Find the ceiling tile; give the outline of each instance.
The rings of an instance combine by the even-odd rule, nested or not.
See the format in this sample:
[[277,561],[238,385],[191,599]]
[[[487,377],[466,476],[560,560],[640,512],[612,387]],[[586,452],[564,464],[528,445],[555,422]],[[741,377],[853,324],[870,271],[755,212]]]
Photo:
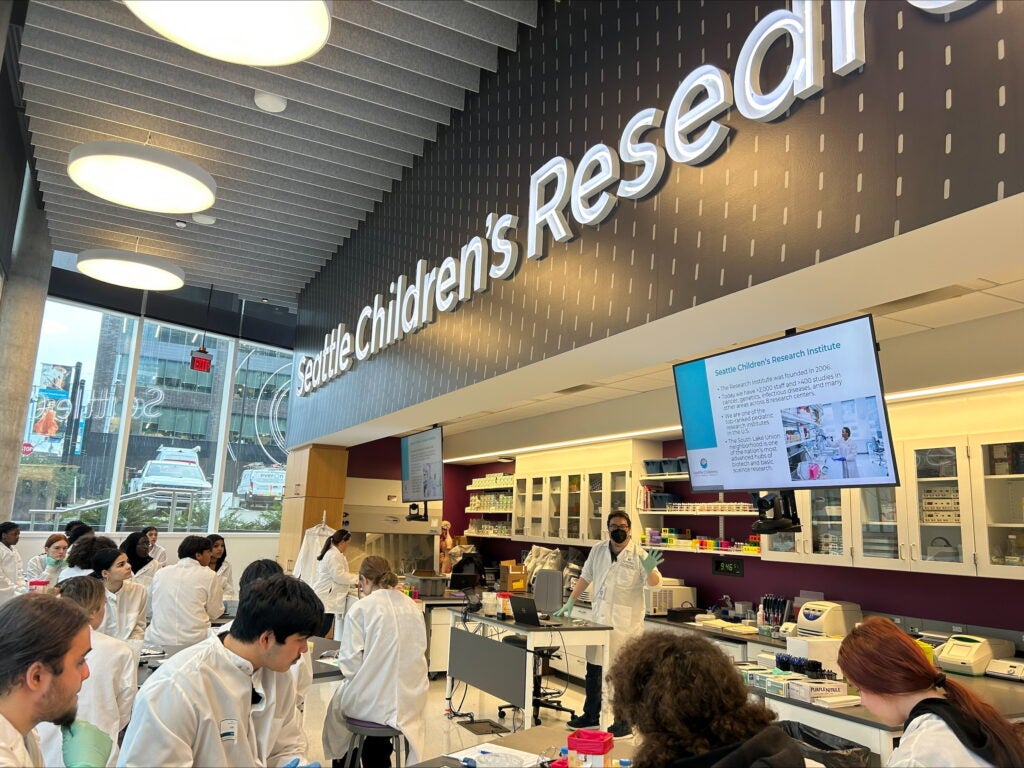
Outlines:
[[890,314],[890,318],[934,328],[955,324],[1019,309],[1020,305],[1007,299],[982,293],[973,293]]

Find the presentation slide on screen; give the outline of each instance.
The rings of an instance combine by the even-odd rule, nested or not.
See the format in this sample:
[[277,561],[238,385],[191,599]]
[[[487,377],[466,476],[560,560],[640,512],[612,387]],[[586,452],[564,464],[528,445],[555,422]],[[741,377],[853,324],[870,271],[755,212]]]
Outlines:
[[866,317],[677,366],[674,370],[692,487],[700,491],[893,485],[896,481],[870,322]]
[[402,488],[403,502],[428,501],[441,500],[443,496],[442,471],[442,429],[437,428],[403,438],[401,442],[402,462]]

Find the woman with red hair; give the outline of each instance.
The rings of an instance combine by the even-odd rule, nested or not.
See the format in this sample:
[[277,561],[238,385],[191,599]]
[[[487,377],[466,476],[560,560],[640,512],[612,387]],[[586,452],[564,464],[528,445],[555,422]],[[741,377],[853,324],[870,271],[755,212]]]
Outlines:
[[903,724],[904,734],[886,766],[913,766],[971,768],[1024,766],[1024,726],[1013,724],[1000,715],[994,707],[936,668],[927,658],[921,647],[888,618],[870,617],[858,625],[843,641],[839,650],[838,663],[848,680],[860,690],[862,704],[889,726]]

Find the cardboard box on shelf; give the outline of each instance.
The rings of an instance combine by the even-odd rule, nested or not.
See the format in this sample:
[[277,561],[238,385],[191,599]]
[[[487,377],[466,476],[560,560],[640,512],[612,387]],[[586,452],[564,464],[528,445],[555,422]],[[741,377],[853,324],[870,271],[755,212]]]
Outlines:
[[791,680],[788,685],[788,694],[790,698],[812,704],[813,699],[827,696],[846,695],[848,691],[848,684],[843,681],[821,680],[807,679],[809,680]]
[[499,591],[513,592],[526,591],[526,581],[527,577],[525,565],[518,564],[513,560],[508,560],[500,562],[499,583]]

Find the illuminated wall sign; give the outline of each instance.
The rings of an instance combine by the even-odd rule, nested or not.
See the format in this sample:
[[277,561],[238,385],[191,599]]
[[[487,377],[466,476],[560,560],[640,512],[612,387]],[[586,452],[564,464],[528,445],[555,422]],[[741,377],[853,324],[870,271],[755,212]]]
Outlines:
[[[743,43],[733,75],[709,63],[692,70],[678,85],[666,109],[646,108],[628,120],[615,147],[599,143],[587,149],[576,165],[566,157],[553,157],[530,177],[525,256],[533,261],[546,257],[545,228],[556,242],[565,243],[576,237],[570,218],[579,226],[597,226],[609,218],[620,199],[640,200],[652,193],[667,172],[667,159],[695,167],[713,158],[729,136],[730,128],[716,119],[733,107],[750,120],[766,122],[780,118],[799,99],[805,99],[823,89],[825,28],[822,23],[822,0],[794,0],[792,10],[779,9],[767,15],[751,31]],[[305,397],[406,336],[431,324],[440,313],[453,312],[463,303],[488,290],[491,280],[508,280],[516,274],[520,261],[520,247],[513,235],[519,220],[511,214],[489,213],[484,237],[475,236],[455,255],[430,268],[420,259],[414,275],[400,275],[390,284],[387,295],[379,294],[359,313],[353,328],[342,322],[325,335],[322,351],[298,361],[295,393]],[[866,63],[864,24],[866,0],[831,0],[830,48],[832,72],[842,77],[853,73]],[[761,88],[761,71],[767,51],[783,36],[790,40],[790,62],[779,84],[766,93]],[[932,14],[950,14],[973,4],[974,0],[906,0],[910,5]],[[662,129],[664,148],[644,138],[654,129]],[[625,166],[631,169],[630,177],[621,176]]]

